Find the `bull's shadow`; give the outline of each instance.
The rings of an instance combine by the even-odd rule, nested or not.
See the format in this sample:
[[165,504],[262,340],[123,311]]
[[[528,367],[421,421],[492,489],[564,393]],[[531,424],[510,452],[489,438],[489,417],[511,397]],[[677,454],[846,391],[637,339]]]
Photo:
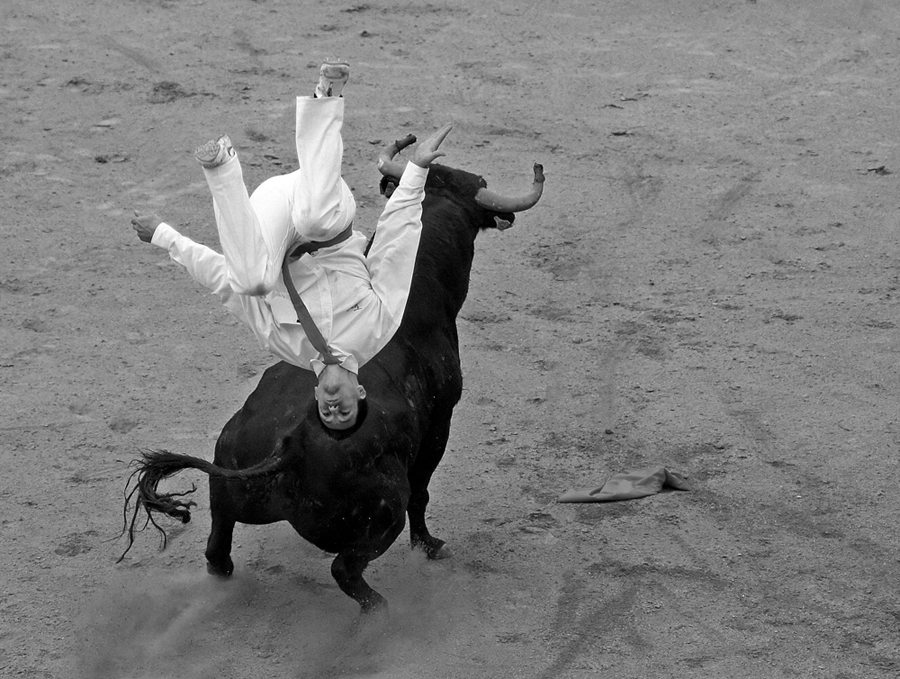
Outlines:
[[[479,175],[433,164],[427,178],[422,218],[423,228],[408,301],[400,329],[384,349],[361,369],[358,375],[368,394],[355,427],[344,431],[329,430],[320,423],[314,398],[315,374],[282,362],[268,369],[241,409],[227,422],[216,444],[214,463],[166,451],[144,452],[127,498],[135,501],[128,530],[130,547],[139,514],[144,510],[152,524],[155,511],[189,522],[192,502],[182,499],[186,493],[160,493],[156,487],[161,480],[186,468],[196,468],[210,475],[211,530],[205,553],[210,573],[229,577],[234,567],[230,556],[234,523],[263,524],[287,520],[301,536],[324,551],[337,554],[330,569],[339,587],[366,611],[385,605],[385,599],[366,582],[362,575],[369,562],[383,554],[401,532],[409,515],[411,544],[435,560],[450,555],[443,541],[431,535],[425,521],[429,482],[445,451],[453,410],[461,397],[462,383],[456,319],[467,294],[476,236],[482,229],[511,227],[517,212],[531,208],[541,196],[544,180],[542,166],[535,164],[532,191],[520,197],[504,197],[489,191]],[[399,180],[404,164],[394,159],[397,153],[416,139],[410,136],[389,146],[379,157],[383,193],[389,193]]]

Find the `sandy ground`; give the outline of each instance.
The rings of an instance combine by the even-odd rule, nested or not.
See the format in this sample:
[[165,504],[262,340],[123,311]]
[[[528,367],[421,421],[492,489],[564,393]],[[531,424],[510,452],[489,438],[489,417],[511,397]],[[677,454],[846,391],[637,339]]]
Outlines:
[[[0,182],[0,527],[0,676],[36,678],[399,678],[892,678],[900,675],[900,510],[897,498],[900,387],[897,96],[900,61],[900,8],[891,0],[617,0],[381,2],[4,0],[0,13]],[[211,458],[215,437],[272,360],[159,250],[138,242],[128,225],[131,209],[155,210],[196,240],[216,245],[210,198],[190,152],[197,143],[227,131],[241,151],[249,184],[292,168],[293,95],[309,91],[320,59],[333,53],[351,60],[344,173],[361,205],[357,224],[370,229],[382,205],[373,160],[382,142],[454,122],[446,163],[483,174],[493,189],[526,191],[533,161],[544,163],[548,178],[544,199],[509,231],[480,237],[471,290],[459,323],[466,383],[447,456],[432,484],[431,526],[456,552],[451,561],[429,564],[408,552],[405,536],[369,569],[369,579],[392,602],[389,620],[366,626],[329,576],[329,560],[282,525],[238,528],[233,582],[207,577],[202,554],[209,522],[204,476],[185,474],[173,486],[200,485],[193,523],[172,528],[165,552],[147,531],[121,565],[122,490],[137,450],[158,447]],[[616,504],[558,504],[567,487],[598,485],[619,471],[658,464],[687,476],[695,490]]]

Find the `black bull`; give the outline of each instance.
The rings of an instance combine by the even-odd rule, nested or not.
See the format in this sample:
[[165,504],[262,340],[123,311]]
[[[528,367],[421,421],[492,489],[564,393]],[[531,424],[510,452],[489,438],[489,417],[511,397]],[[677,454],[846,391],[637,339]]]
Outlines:
[[[386,602],[362,577],[367,564],[385,552],[402,531],[408,513],[412,545],[434,560],[450,554],[443,541],[430,534],[425,521],[429,482],[444,453],[449,434],[452,413],[461,396],[462,384],[456,318],[467,294],[476,236],[481,229],[510,226],[516,212],[532,207],[540,197],[544,179],[541,165],[535,165],[531,194],[511,199],[489,192],[481,176],[434,164],[429,172],[423,206],[423,229],[407,306],[400,328],[386,347],[360,370],[359,377],[368,394],[356,426],[346,431],[330,431],[319,421],[314,398],[315,374],[282,362],[267,369],[254,392],[225,426],[217,442],[213,464],[199,458],[162,451],[143,452],[125,503],[127,517],[131,499],[135,500],[130,520],[126,520],[130,548],[141,509],[156,527],[152,512],[161,512],[188,522],[193,502],[182,500],[186,493],[161,493],[156,486],[161,480],[184,469],[195,468],[209,474],[211,529],[206,550],[209,572],[226,577],[232,573],[231,547],[234,523],[263,524],[287,520],[301,536],[324,551],[336,554],[330,571],[341,589],[366,611]],[[403,167],[393,156],[415,138],[409,137],[388,148],[379,159],[383,189],[395,182]]]

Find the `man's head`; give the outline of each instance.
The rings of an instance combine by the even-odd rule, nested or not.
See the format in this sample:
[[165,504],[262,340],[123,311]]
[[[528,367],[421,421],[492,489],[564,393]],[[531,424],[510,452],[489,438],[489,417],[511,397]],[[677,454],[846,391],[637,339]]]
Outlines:
[[356,422],[359,411],[359,401],[365,398],[366,394],[365,390],[359,383],[355,374],[338,365],[327,365],[324,370],[320,373],[315,391],[319,416],[323,424],[330,429],[343,430],[352,427]]

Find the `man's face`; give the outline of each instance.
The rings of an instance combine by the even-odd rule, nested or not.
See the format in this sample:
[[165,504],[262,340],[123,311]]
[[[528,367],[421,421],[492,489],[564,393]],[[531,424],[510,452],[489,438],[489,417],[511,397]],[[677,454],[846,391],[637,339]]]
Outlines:
[[320,374],[319,383],[315,390],[319,415],[326,427],[338,430],[348,429],[355,424],[359,409],[359,400],[365,397],[365,390],[357,381],[355,375],[337,366],[335,371],[327,369]]

